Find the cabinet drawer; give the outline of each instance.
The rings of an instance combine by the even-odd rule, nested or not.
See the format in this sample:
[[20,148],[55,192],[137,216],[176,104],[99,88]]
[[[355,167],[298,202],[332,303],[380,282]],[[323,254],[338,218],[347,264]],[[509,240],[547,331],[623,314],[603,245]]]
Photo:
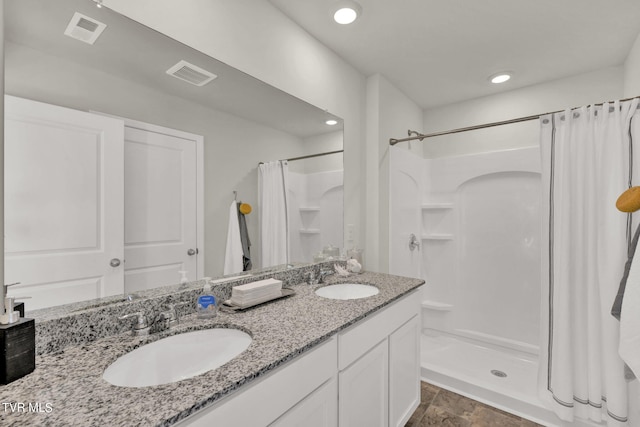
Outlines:
[[342,332],[338,336],[338,364],[339,370],[343,370],[372,348],[377,344],[386,338],[395,330],[405,323],[414,316],[420,312],[420,295],[419,288],[386,307],[384,307],[377,313],[366,318]]

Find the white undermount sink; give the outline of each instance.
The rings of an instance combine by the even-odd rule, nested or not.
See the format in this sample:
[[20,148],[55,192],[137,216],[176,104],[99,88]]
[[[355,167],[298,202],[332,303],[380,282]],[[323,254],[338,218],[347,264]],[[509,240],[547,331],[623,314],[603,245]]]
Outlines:
[[330,285],[318,288],[315,292],[318,296],[330,299],[345,300],[357,299],[364,298],[376,295],[379,293],[379,289],[374,286],[364,284],[348,283],[338,284]]
[[165,384],[175,382],[196,376],[217,368],[229,361],[247,349],[252,341],[251,335],[237,329],[215,328],[174,335],[142,346],[120,357],[103,372],[103,379],[114,385],[126,387],[144,387]]

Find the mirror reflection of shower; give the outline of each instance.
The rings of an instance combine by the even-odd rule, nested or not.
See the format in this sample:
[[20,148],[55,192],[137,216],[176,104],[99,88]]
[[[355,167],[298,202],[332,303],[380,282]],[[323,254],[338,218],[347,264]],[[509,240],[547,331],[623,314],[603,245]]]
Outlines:
[[285,159],[265,161],[258,164],[258,195],[259,237],[256,242],[259,246],[256,268],[267,268],[278,265],[307,263],[335,259],[344,255],[343,218],[343,122],[327,112],[327,120],[323,123],[331,128],[303,138],[298,150],[292,150],[290,157]]
[[326,260],[330,257],[337,258],[343,255],[343,168],[343,155],[341,150],[328,154],[311,158],[301,159],[289,162],[288,203],[290,262],[314,262]]
[[[265,268],[276,265],[315,262],[341,258],[345,253],[343,246],[343,149],[321,152],[282,160],[260,163],[259,168],[259,191],[261,267]],[[321,136],[326,139],[332,138],[341,143],[342,131]],[[331,147],[330,143],[324,146]]]

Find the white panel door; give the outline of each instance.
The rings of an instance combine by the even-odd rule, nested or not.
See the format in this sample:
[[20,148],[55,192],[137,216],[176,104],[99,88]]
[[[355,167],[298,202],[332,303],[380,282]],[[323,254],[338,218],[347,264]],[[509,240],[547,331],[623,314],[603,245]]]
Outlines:
[[187,270],[189,281],[198,279],[197,258],[197,147],[194,139],[169,135],[170,130],[151,126],[146,129],[127,124],[125,130],[125,231],[124,235],[125,253],[125,280],[127,293],[180,282],[179,270]]
[[339,426],[344,427],[386,427],[388,422],[388,348],[387,339],[385,339],[347,368],[339,373]]
[[389,427],[403,427],[420,403],[420,349],[419,345],[420,327],[420,317],[416,315],[401,327],[390,335],[389,340]]
[[27,303],[28,309],[34,309],[123,293],[123,265],[115,265],[123,259],[123,121],[9,96],[5,97],[5,283],[21,282],[20,286],[11,287],[10,295],[19,296],[29,295],[34,298]]

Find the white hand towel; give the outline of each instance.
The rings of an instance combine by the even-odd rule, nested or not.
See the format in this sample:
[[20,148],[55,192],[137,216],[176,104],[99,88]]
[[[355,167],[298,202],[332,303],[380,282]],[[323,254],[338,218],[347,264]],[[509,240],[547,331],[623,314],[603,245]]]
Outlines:
[[640,307],[640,247],[635,253],[630,268],[623,299],[620,321],[620,335],[619,354],[638,379],[640,376],[640,310],[637,308]]
[[229,218],[227,239],[225,256],[224,271],[224,275],[236,273],[243,271],[243,251],[240,232],[237,209],[237,202],[234,200],[231,204],[229,212]]

